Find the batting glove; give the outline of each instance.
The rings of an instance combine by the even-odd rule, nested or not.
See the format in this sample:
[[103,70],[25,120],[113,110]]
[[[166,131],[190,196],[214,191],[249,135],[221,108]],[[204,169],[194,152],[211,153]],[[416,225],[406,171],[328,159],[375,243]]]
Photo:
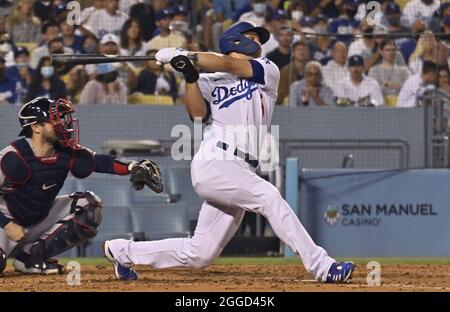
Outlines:
[[163,64],[169,63],[172,59],[173,58],[180,55],[187,56],[189,52],[180,48],[162,48],[156,53],[155,58],[158,63]]

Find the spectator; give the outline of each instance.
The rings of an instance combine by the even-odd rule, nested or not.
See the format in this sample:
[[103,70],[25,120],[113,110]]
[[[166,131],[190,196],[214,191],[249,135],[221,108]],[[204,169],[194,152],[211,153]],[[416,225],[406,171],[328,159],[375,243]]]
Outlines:
[[374,27],[369,25],[366,20],[364,20],[360,23],[359,28],[362,34],[362,38],[359,39],[354,41],[349,45],[348,50],[348,56],[357,55],[363,55],[364,51],[367,50],[371,50],[375,48],[375,42],[373,37],[373,33]]
[[440,6],[440,0],[412,0],[407,3],[403,9],[402,22],[406,27],[411,27],[414,22],[419,21],[426,23],[428,18],[432,17],[435,12]]
[[147,49],[156,49],[158,50],[162,48],[173,47],[181,47],[185,41],[184,37],[176,34],[172,34],[170,30],[169,26],[172,20],[172,12],[168,9],[161,11],[157,12],[155,16],[156,24],[160,31],[159,35],[156,36],[147,43]]
[[449,66],[441,66],[439,69],[438,87],[442,90],[446,92],[449,97],[450,95],[450,73]]
[[[380,47],[382,55],[382,63],[375,66],[370,69],[369,76],[375,79],[381,87],[382,94],[385,98],[385,102],[390,102],[391,106],[395,106],[397,101],[396,100],[402,86],[409,77],[410,75],[408,68],[406,66],[402,66],[395,64],[395,57],[397,50],[396,44],[393,40],[383,41]],[[394,96],[394,100],[390,100]]]
[[21,86],[20,92],[19,96],[21,97],[21,101],[24,100],[24,95],[26,95],[29,85],[31,84],[32,78],[35,74],[35,71],[31,68],[29,64],[30,54],[28,50],[24,47],[17,47],[14,52],[15,65],[6,68],[6,75],[15,79],[20,82]]
[[119,0],[105,0],[105,9],[98,10],[92,14],[87,23],[83,25],[84,28],[94,34],[98,38],[100,38],[107,33],[111,33],[116,35],[120,35],[120,32],[124,23],[128,18],[128,15],[118,10],[119,6]]
[[47,0],[39,0],[34,2],[33,7],[33,11],[35,16],[36,16],[40,19],[41,23],[47,22],[48,21],[57,19],[58,16],[65,11],[66,7],[66,0],[55,0],[51,1]]
[[87,83],[81,93],[79,104],[105,104],[110,105],[127,104],[127,98],[128,90],[125,84],[124,84],[118,80],[118,72],[116,67],[111,64],[101,64],[97,66],[96,73],[96,78]]
[[53,99],[65,98],[67,95],[66,87],[64,83],[59,79],[55,72],[55,68],[51,64],[51,60],[49,56],[45,56],[40,59],[35,74],[29,86],[26,98],[26,102],[30,101],[35,98],[40,96],[44,96]]
[[[319,61],[322,65],[326,65],[329,61],[331,58],[330,56],[332,48],[333,41],[331,37],[330,36],[326,36],[316,35],[312,44],[311,51],[312,49],[312,59]],[[326,29],[324,28],[325,29],[316,28],[316,29],[319,33],[323,33],[322,32],[326,33]]]
[[280,81],[278,91],[278,100],[277,104],[281,104],[284,103],[285,98],[288,94],[290,86],[294,81],[300,80],[304,78],[304,71],[306,64],[310,61],[311,57],[310,49],[308,44],[305,40],[301,40],[294,43],[292,48],[292,52],[293,58],[292,62],[281,69],[280,74]]
[[[386,20],[387,32],[392,34],[393,33],[409,33],[411,28],[403,26],[400,22],[401,18],[401,11],[400,6],[396,3],[392,1],[389,1],[386,6],[384,10],[385,20]],[[401,36],[397,37],[398,36],[395,36],[391,38],[398,40],[396,39],[402,38]],[[400,42],[396,41],[397,45],[398,46]]]
[[218,44],[217,43],[218,39],[224,28],[232,24],[233,21],[240,18],[235,16],[242,9],[248,5],[252,0],[212,0],[213,7],[212,10],[207,12],[204,17],[204,40],[205,44],[208,49],[212,49],[214,43],[214,48],[217,48]]
[[[341,35],[337,37],[337,41],[344,41],[347,45],[351,43],[352,39],[352,36],[350,36],[358,26],[360,22],[354,18],[357,12],[358,7],[360,3],[360,0],[344,0],[343,11],[344,9],[344,14],[340,17],[334,19],[329,23],[328,28],[328,32]],[[345,36],[347,33],[349,36]]]
[[347,78],[349,74],[348,70],[346,66],[347,54],[347,46],[342,42],[337,41],[334,45],[332,52],[332,58],[322,70],[323,76],[323,80],[333,91],[336,95],[337,91],[338,85],[340,81]]
[[89,33],[86,37],[85,35],[82,45],[82,53],[91,54],[95,54],[99,53],[99,41],[94,35],[90,34]]
[[6,62],[6,66],[10,66],[14,65],[14,54],[15,44],[8,33],[6,32],[1,32],[0,35],[0,56],[4,58]]
[[322,66],[318,61],[310,61],[305,68],[305,78],[299,81],[294,82],[290,87],[289,98],[289,106],[319,106],[334,105],[334,98],[333,91],[323,83]]
[[287,26],[282,26],[277,30],[276,37],[279,44],[278,48],[268,53],[266,57],[275,63],[278,67],[280,69],[289,64],[291,60],[291,53],[290,49],[293,38],[293,36],[291,28]]
[[[446,16],[442,18],[442,25],[443,31],[445,35],[443,38],[443,43],[445,43],[450,51],[450,16]],[[449,4],[450,6],[450,3],[448,3]]]
[[[177,97],[177,86],[175,77],[172,71],[165,71],[163,66],[156,64],[156,61],[150,60],[145,63],[145,67],[140,73],[138,77],[138,83],[137,92],[140,92],[144,94],[167,95],[170,95],[173,99],[175,101]],[[159,51],[155,50],[148,50],[146,54],[148,56],[153,56]]]
[[238,21],[243,21],[250,22],[256,25],[257,26],[263,26],[267,23],[265,18],[268,7],[266,0],[252,0],[252,11],[245,13],[240,16]]
[[83,25],[89,22],[89,20],[94,13],[101,10],[105,8],[104,1],[105,0],[93,0],[92,2],[92,6],[87,7],[82,10],[81,15],[81,24]]
[[119,3],[119,10],[127,14],[128,16],[131,7],[134,5],[135,5],[140,2],[142,2],[142,0],[120,0]]
[[357,106],[379,106],[384,104],[383,97],[378,82],[372,78],[368,77],[363,74],[364,70],[364,61],[362,56],[358,55],[349,56],[348,62],[349,72],[349,76],[341,81],[338,85],[336,95],[338,100],[343,99],[350,101],[351,104]]
[[[373,32],[374,35],[373,40],[374,40],[372,49],[367,49],[363,51],[362,55],[365,61],[365,72],[367,72],[375,65],[379,64],[382,60],[382,55],[381,46],[385,41],[388,33],[386,27],[382,25],[375,25]],[[395,64],[401,66],[405,66],[405,60],[400,52],[396,51],[395,56]]]
[[270,14],[267,18],[267,22],[265,26],[269,31],[270,35],[269,40],[260,48],[262,49],[261,53],[261,57],[265,57],[269,53],[276,49],[279,45],[276,36],[274,35],[280,28],[284,26],[284,27],[288,26],[286,14],[283,10],[278,10]]
[[69,69],[67,73],[62,79],[65,83],[68,95],[71,100],[75,103],[79,103],[79,96],[82,90],[88,81],[88,76],[83,66],[84,65],[77,65]]
[[339,11],[337,6],[334,4],[338,2],[339,1],[327,0],[305,0],[303,1],[304,15],[311,16],[317,16],[321,14],[325,15],[328,18],[334,18],[339,16]]
[[140,56],[144,54],[142,36],[138,20],[128,19],[124,24],[122,28],[120,39],[121,55]]
[[16,104],[17,100],[19,99],[18,94],[18,90],[20,90],[20,82],[13,78],[6,75],[6,69],[5,62],[4,58],[0,57],[0,104]]
[[[55,38],[59,38],[60,33],[60,29],[58,24],[54,21],[50,21],[43,24],[41,28],[41,32],[44,38],[44,44],[32,51],[30,65],[35,70],[38,64],[38,63],[43,56],[49,56],[49,51],[48,46],[49,42],[55,39]],[[73,50],[69,48],[64,48],[64,54],[73,54]]]
[[167,0],[157,0],[149,1],[151,0],[146,0],[132,6],[130,9],[130,18],[134,19],[139,21],[139,25],[142,33],[143,41],[147,42],[151,39],[156,28],[155,21],[155,16],[154,12],[167,8],[168,4]]
[[[134,90],[137,86],[137,77],[133,65],[126,62],[118,64],[119,68],[118,67],[119,77],[119,81],[126,85],[128,90]],[[116,35],[110,34],[106,34],[101,38],[99,50],[100,54],[116,55],[120,55],[120,46],[119,39]],[[95,77],[97,66],[93,65],[86,65],[86,71],[92,80]]]
[[397,107],[412,107],[416,106],[418,92],[422,91],[422,88],[428,85],[437,85],[438,79],[438,66],[434,63],[430,61],[424,61],[422,66],[421,73],[415,74],[409,77],[404,84],[399,94],[397,105]]
[[17,0],[14,5],[12,16],[10,17],[9,32],[11,36],[15,42],[32,42],[36,43],[40,42],[41,35],[39,29],[40,31],[40,22],[38,18],[33,15],[32,8],[33,4],[33,0]]
[[448,51],[446,46],[442,43],[436,40],[432,32],[426,31],[421,35],[419,39],[415,50],[411,56],[409,62],[409,68],[412,74],[420,73],[422,65],[424,61],[430,61],[435,63],[438,65],[443,65],[447,63],[448,55]]
[[59,26],[61,30],[63,46],[72,49],[74,53],[79,54],[83,52],[83,47],[82,49],[83,41],[83,36],[75,34],[75,27],[74,25],[70,25],[67,21],[67,16],[65,15],[60,19]]

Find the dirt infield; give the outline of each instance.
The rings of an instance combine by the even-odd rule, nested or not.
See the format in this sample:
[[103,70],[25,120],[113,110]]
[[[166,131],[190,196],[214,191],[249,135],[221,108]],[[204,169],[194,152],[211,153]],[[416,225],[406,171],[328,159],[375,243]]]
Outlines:
[[203,270],[173,269],[169,270],[156,270],[146,267],[137,267],[140,274],[139,281],[127,282],[117,281],[113,275],[111,266],[102,264],[98,265],[81,265],[81,286],[67,286],[67,275],[55,276],[35,276],[23,275],[13,272],[12,266],[8,266],[5,277],[0,278],[0,291],[173,291],[177,292],[200,291],[215,291],[219,292],[236,291],[291,291],[295,292],[302,291],[450,291],[450,264],[382,264],[382,285],[369,287],[366,282],[367,273],[366,264],[357,262],[358,268],[355,272],[352,284],[334,285],[323,284],[312,281],[310,276],[300,264],[215,264]]

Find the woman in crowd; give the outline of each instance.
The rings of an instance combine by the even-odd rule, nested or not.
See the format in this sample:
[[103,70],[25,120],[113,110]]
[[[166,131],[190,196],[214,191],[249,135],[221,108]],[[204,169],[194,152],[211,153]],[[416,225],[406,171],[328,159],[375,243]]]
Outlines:
[[312,61],[307,63],[305,70],[305,78],[299,81],[292,83],[290,89],[289,102],[289,106],[325,106],[334,104],[334,96],[331,88],[323,83],[322,66],[318,61]]
[[34,76],[28,89],[26,98],[26,102],[30,101],[35,98],[41,96],[50,97],[48,98],[55,99],[63,98],[67,97],[67,92],[66,87],[63,81],[56,75],[55,70],[51,63],[51,60],[49,56],[46,56],[41,58],[39,62]]

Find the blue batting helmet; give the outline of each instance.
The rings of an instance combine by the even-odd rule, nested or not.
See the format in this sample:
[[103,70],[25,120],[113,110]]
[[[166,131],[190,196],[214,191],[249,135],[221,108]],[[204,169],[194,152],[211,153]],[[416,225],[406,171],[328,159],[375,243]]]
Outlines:
[[249,55],[253,54],[260,49],[260,45],[256,42],[244,36],[243,34],[250,31],[255,32],[258,34],[261,44],[266,43],[269,39],[270,35],[269,31],[262,27],[257,27],[253,24],[248,22],[238,22],[233,25],[222,34],[219,45],[220,49],[223,54],[227,54],[231,52],[236,52]]

